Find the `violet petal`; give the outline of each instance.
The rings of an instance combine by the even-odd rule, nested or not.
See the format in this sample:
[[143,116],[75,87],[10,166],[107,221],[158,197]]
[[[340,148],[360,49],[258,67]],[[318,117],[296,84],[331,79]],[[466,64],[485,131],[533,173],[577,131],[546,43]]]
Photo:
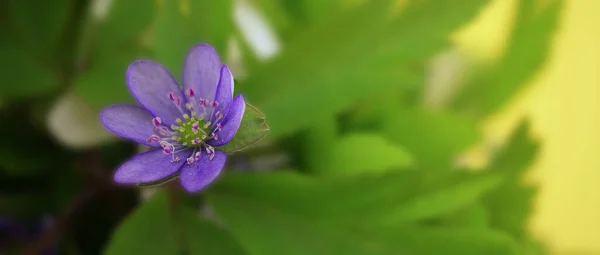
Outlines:
[[218,132],[218,140],[210,140],[208,143],[213,146],[221,146],[229,142],[235,135],[241,123],[245,110],[245,103],[244,99],[242,95],[237,95],[234,99],[227,114],[224,118],[221,131]]
[[161,149],[151,151],[142,153],[137,155],[119,167],[114,176],[114,180],[118,183],[130,184],[152,182],[157,181],[169,176],[178,171],[192,152],[191,150],[187,150],[177,153],[173,156],[181,158],[176,162],[172,162],[172,155],[165,155]]
[[153,147],[159,147],[159,143],[149,143],[146,141],[154,132],[154,127],[152,123],[152,116],[148,111],[141,107],[129,105],[112,105],[102,110],[100,114],[100,119],[102,123],[107,129],[121,137],[132,140],[138,143]]
[[209,184],[218,176],[225,164],[226,160],[226,153],[219,150],[215,150],[214,158],[211,161],[206,153],[202,155],[199,161],[188,165],[189,164],[184,165],[181,170],[180,177],[182,185],[188,192],[196,192],[202,189]]
[[164,123],[168,126],[176,123],[176,119],[181,116],[181,112],[173,102],[169,98],[169,93],[173,92],[175,97],[181,97],[181,105],[184,106],[186,101],[181,90],[173,76],[160,64],[149,60],[139,60],[132,63],[128,68],[126,77],[129,88],[137,101],[155,116],[160,117]]
[[229,108],[233,98],[234,85],[234,81],[233,76],[229,68],[225,65],[223,65],[220,72],[220,79],[219,84],[216,91],[215,99],[219,104],[216,110],[224,114],[226,114],[229,110]]
[[220,76],[221,65],[219,57],[214,48],[207,44],[200,44],[193,47],[188,53],[185,60],[182,77],[182,82],[184,90],[192,88],[196,90],[196,97],[210,100],[214,100]]

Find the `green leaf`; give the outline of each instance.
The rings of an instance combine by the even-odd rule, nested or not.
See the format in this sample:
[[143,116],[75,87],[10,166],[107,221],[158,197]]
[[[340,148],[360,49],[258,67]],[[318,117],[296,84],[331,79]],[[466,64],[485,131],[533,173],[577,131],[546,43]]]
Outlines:
[[139,206],[116,230],[104,254],[146,254],[150,255],[169,254],[182,254],[179,252],[188,252],[185,254],[210,254],[241,255],[245,253],[228,232],[216,226],[211,222],[204,219],[198,214],[186,208],[178,208],[182,209],[176,216],[165,192],[159,191],[148,201]]
[[190,5],[186,8],[182,9],[179,1],[165,1],[163,4],[155,25],[153,43],[156,59],[170,70],[175,77],[181,76],[185,56],[191,47],[200,43],[209,43],[215,47],[219,53],[223,56],[226,41],[232,34],[233,27],[231,10],[232,4],[231,0],[215,1],[202,0],[200,1],[189,1]]
[[475,78],[462,90],[454,101],[455,107],[478,117],[483,117],[495,111],[533,77],[546,60],[553,41],[552,38],[559,24],[563,4],[562,0],[545,1],[541,0],[524,0],[519,2],[517,15],[513,32],[508,42],[508,46],[505,54],[496,65],[489,72]]
[[532,164],[537,155],[539,148],[538,142],[530,137],[528,133],[530,129],[530,123],[527,121],[523,121],[516,129],[513,133],[506,146],[498,151],[494,157],[491,167],[493,171],[506,171],[521,174]]
[[78,95],[95,110],[100,110],[109,105],[119,103],[131,103],[135,102],[128,89],[125,79],[125,73],[129,64],[136,60],[138,55],[136,52],[129,52],[125,51],[106,58],[100,58],[96,61],[95,65],[79,76],[75,81],[75,90]]
[[150,254],[154,255],[167,254],[176,254],[179,249],[177,238],[177,234],[173,226],[174,221],[169,212],[169,208],[166,194],[163,191],[154,195],[154,197],[140,206],[126,218],[124,222],[116,229],[104,253],[108,255],[131,254]]
[[255,0],[251,2],[253,7],[255,7],[265,18],[278,34],[284,36],[292,33],[296,30],[291,30],[295,24],[293,18],[287,10],[285,5],[282,0]]
[[[362,97],[383,92],[396,93],[403,89],[420,83],[422,72],[413,70],[416,61],[420,61],[434,54],[446,45],[451,32],[474,16],[486,0],[464,0],[459,3],[455,1],[411,1],[403,14],[395,18],[390,12],[390,1],[373,1],[332,18],[328,21],[309,28],[290,42],[277,58],[252,72],[242,92],[262,109],[269,118],[273,130],[271,136],[276,137],[294,132],[312,125],[315,119],[324,119],[342,111]],[[315,45],[315,38],[319,38],[319,43]]]
[[487,174],[467,175],[455,173],[442,176],[436,175],[431,179],[423,175],[422,171],[407,170],[373,174],[359,174],[348,176],[326,176],[318,178],[287,172],[264,174],[237,174],[227,175],[211,190],[209,194],[240,196],[250,200],[258,200],[271,204],[276,204],[282,209],[289,210],[315,220],[326,218],[327,223],[350,224],[360,217],[360,224],[382,226],[403,225],[455,213],[476,203],[485,194],[501,183],[503,175]]
[[215,1],[211,0],[196,0],[194,1],[189,1],[190,7],[190,18],[195,30],[198,34],[202,36],[202,40],[209,43],[221,53],[225,52],[227,43],[230,38],[233,34],[234,27],[233,18],[233,5],[234,1],[230,0]]
[[491,223],[492,227],[509,233],[520,240],[525,240],[528,238],[527,223],[534,206],[533,201],[537,191],[536,187],[524,184],[521,179],[526,170],[529,168],[536,156],[539,149],[538,143],[528,135],[529,127],[529,122],[522,122],[514,132],[506,146],[500,152],[496,157],[490,167],[489,171],[505,172],[510,174],[510,178],[484,198],[484,202],[486,206],[491,213]]
[[453,158],[459,155],[465,149],[476,142],[480,136],[475,123],[465,118],[446,112],[429,111],[418,109],[409,110],[407,109],[397,109],[389,114],[382,123],[381,129],[385,136],[392,141],[405,147],[415,158],[415,164],[423,167],[429,170],[437,170],[448,169],[453,162]]
[[299,142],[296,144],[301,144],[302,152],[301,150],[304,165],[307,170],[314,173],[325,173],[332,170],[328,166],[333,143],[334,145],[339,138],[338,135],[338,121],[332,117],[320,120],[316,120],[315,125],[310,127],[301,135],[297,138]]
[[131,1],[123,0],[114,0],[106,18],[99,26],[98,37],[98,47],[113,52],[115,47],[123,47],[124,45],[131,44],[142,35],[145,29],[149,27],[154,18],[157,7],[155,1],[151,0]]
[[[151,0],[132,1],[122,0],[114,0],[105,20],[98,24],[96,34],[90,32],[89,40],[95,44],[92,49],[91,66],[76,78],[74,88],[78,95],[95,110],[99,110],[109,105],[119,103],[130,103],[135,102],[129,92],[125,80],[125,75],[128,65],[141,57],[148,58],[149,53],[147,48],[143,45],[141,38],[152,23],[157,7],[155,1]],[[92,25],[89,29],[95,29]]]
[[239,128],[236,134],[232,140],[225,145],[218,148],[230,154],[236,152],[246,149],[262,140],[268,133],[270,129],[266,121],[266,116],[255,107],[247,103],[246,104],[246,110]]
[[53,59],[58,49],[59,38],[63,35],[64,29],[69,17],[69,12],[71,8],[71,1],[67,0],[49,1],[25,0],[11,0],[10,5],[11,15],[15,24],[15,28],[19,33],[19,35],[25,43],[25,48],[31,53],[35,52],[35,56],[47,60]]
[[492,192],[489,193],[483,200],[485,205],[490,212],[490,225],[491,227],[508,233],[520,240],[528,238],[528,233],[527,229],[530,216],[534,208],[533,200],[537,192],[536,188],[513,181],[505,183],[500,186]]
[[443,226],[460,227],[466,227],[474,229],[482,229],[489,228],[490,217],[486,207],[481,203],[477,203],[463,209],[449,215],[445,215],[440,218],[433,220],[434,224]]
[[[483,230],[455,229],[438,229],[408,226],[394,227],[389,225],[367,226],[363,218],[354,214],[351,221],[340,225],[336,218],[341,215],[323,214],[323,206],[340,203],[345,197],[323,192],[315,193],[315,187],[300,178],[294,183],[292,175],[279,175],[280,181],[287,180],[276,188],[272,186],[264,187],[262,183],[257,184],[252,180],[246,182],[256,189],[235,192],[234,190],[225,191],[222,186],[218,191],[212,190],[209,195],[209,202],[243,247],[252,254],[422,254],[440,254],[449,250],[453,254],[512,254],[515,245],[510,238],[500,233]],[[371,189],[368,180],[362,193],[368,193],[376,189]],[[306,187],[307,192],[289,193],[299,187]],[[366,201],[347,192],[347,196],[355,200]],[[346,207],[345,214],[352,214],[357,212]],[[305,210],[297,210],[302,207],[311,208],[315,213]],[[396,191],[402,186],[395,186]],[[282,199],[272,199],[278,196]],[[300,195],[304,199],[297,199]],[[232,189],[237,189],[232,185]]]
[[401,147],[388,141],[383,137],[377,134],[363,133],[352,133],[345,135],[332,144],[324,145],[330,147],[328,152],[324,152],[326,156],[321,163],[320,174],[334,174],[349,175],[370,172],[381,172],[393,169],[402,168],[412,165],[412,158],[410,154]]
[[488,192],[499,185],[503,180],[501,175],[495,174],[481,174],[465,180],[460,180],[445,187],[433,188],[433,191],[425,192],[412,198],[408,201],[399,205],[391,212],[385,216],[380,218],[380,224],[402,224],[417,221],[455,212],[459,210],[475,203]]
[[182,221],[186,223],[185,229],[187,234],[186,238],[187,248],[190,255],[216,254],[223,255],[240,255],[247,254],[236,240],[234,240],[230,233],[212,223],[190,210],[184,210],[181,217]]
[[0,58],[0,74],[3,78],[3,83],[0,87],[0,95],[10,97],[14,97],[33,96],[52,91],[57,88],[59,84],[56,76],[41,63],[39,59],[35,58],[30,52],[26,50],[16,43],[6,40],[0,40],[0,54],[3,58]]

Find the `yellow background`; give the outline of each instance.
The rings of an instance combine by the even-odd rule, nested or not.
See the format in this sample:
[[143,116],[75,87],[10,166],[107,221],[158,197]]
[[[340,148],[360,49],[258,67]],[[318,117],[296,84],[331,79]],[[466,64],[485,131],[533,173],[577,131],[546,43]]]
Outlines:
[[[530,180],[541,185],[531,226],[533,233],[548,244],[552,254],[600,254],[600,137],[597,133],[600,129],[600,14],[600,0],[566,0],[558,30],[555,36],[548,61],[509,104],[497,114],[480,126],[489,139],[501,139],[509,133],[521,117],[528,116],[532,122],[533,135],[542,141],[542,147],[539,156],[531,170]],[[458,47],[480,59],[492,59],[502,52],[504,42],[513,17],[517,0],[494,0],[474,23],[457,33],[456,40]]]

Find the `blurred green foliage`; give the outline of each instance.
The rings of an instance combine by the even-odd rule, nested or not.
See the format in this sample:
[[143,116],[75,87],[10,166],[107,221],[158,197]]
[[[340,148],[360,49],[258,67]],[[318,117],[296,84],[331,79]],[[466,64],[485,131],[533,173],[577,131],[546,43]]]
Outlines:
[[[545,62],[563,1],[519,0],[517,16],[503,57],[469,77],[446,108],[431,110],[420,100],[425,91],[426,64],[437,54],[452,46],[449,35],[472,20],[490,0],[419,0],[398,2],[389,0],[342,1],[246,0],[266,18],[283,46],[276,56],[264,62],[256,57],[234,23],[235,0],[128,1],[114,0],[104,17],[93,16],[91,0],[5,1],[0,7],[0,72],[4,78],[0,90],[0,129],[5,136],[0,146],[0,217],[29,221],[44,213],[55,214],[57,234],[50,240],[59,244],[59,254],[420,254],[544,254],[543,246],[530,236],[526,229],[536,188],[522,182],[522,175],[535,158],[539,143],[530,137],[525,119],[502,148],[486,153],[493,159],[485,169],[474,170],[455,162],[463,151],[482,140],[476,124],[508,101]],[[255,162],[262,156],[284,155],[292,159],[276,169],[245,169],[234,171],[233,162],[218,181],[204,193],[183,196],[171,182],[146,201],[137,203],[132,188],[115,187],[111,180],[113,169],[138,150],[125,141],[109,142],[77,152],[57,143],[46,130],[39,109],[45,113],[61,94],[71,90],[95,112],[113,103],[135,103],[125,84],[125,70],[135,59],[153,59],[163,64],[179,79],[185,54],[192,45],[203,42],[213,44],[227,64],[231,53],[230,40],[240,42],[247,75],[236,78],[236,91],[258,108],[248,107],[239,136],[224,149],[237,153],[229,159],[234,162],[243,156]],[[247,149],[245,145],[259,140],[269,128],[270,132],[261,145]],[[34,249],[45,242],[39,240],[22,247]]]

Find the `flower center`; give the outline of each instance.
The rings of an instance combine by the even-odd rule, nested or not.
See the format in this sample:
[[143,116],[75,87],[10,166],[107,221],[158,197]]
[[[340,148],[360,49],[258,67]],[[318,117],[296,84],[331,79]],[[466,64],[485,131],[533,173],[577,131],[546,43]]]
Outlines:
[[200,147],[203,143],[210,135],[210,122],[204,122],[203,117],[201,116],[196,116],[195,112],[192,112],[192,116],[188,116],[187,114],[184,114],[184,120],[182,121],[178,119],[179,126],[171,126],[172,130],[176,131],[178,135],[175,140],[179,142],[184,146],[191,147]]
[[[178,162],[182,159],[175,155],[176,153],[189,150],[192,155],[185,159],[189,165],[201,159],[201,154],[206,153],[210,161],[215,157],[215,149],[205,142],[210,139],[219,140],[218,132],[222,129],[221,123],[225,115],[216,109],[220,104],[216,101],[210,101],[206,99],[200,99],[198,103],[194,98],[195,94],[195,89],[189,89],[184,92],[188,98],[188,102],[185,104],[186,112],[182,107],[182,98],[178,96],[173,92],[169,92],[167,96],[175,105],[182,115],[183,120],[180,118],[176,119],[177,124],[174,124],[169,127],[163,125],[161,118],[157,116],[152,119],[156,133],[147,138],[147,143],[158,143],[162,148],[164,153],[171,156],[173,162]],[[196,114],[198,110],[201,114]]]

